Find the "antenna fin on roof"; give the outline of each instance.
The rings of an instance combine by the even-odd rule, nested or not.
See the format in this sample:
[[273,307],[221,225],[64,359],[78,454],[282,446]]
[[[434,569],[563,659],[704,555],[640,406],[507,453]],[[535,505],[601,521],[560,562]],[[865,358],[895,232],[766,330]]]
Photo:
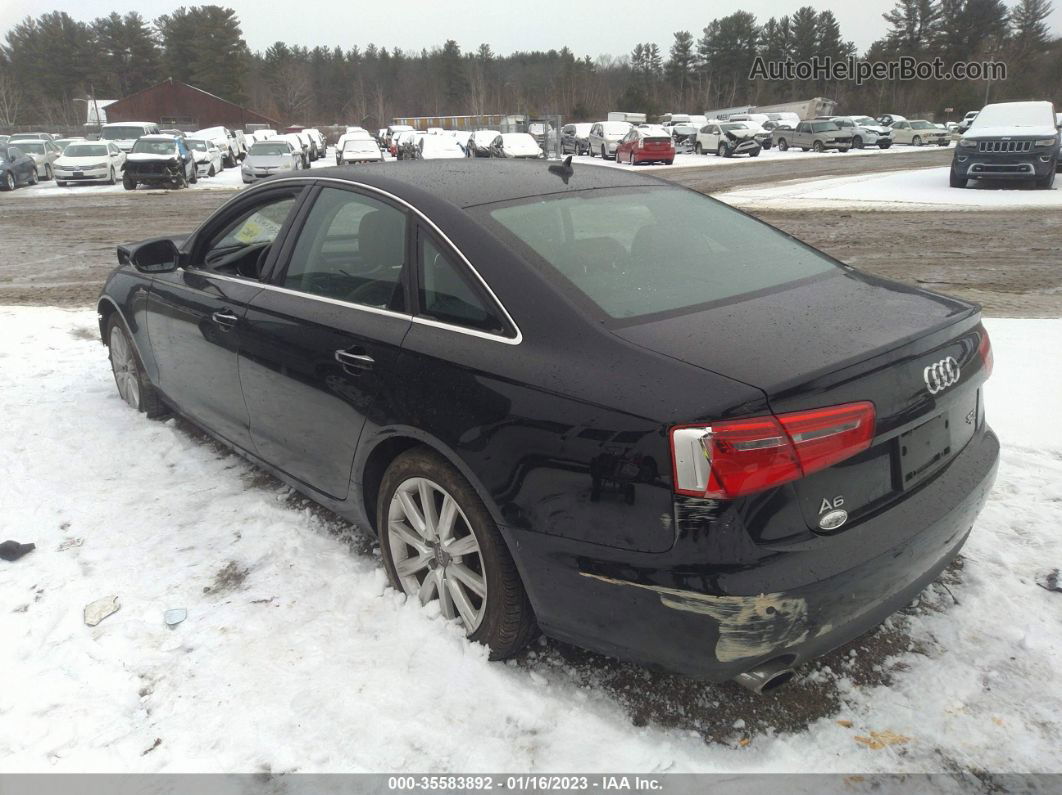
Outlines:
[[575,173],[572,164],[572,155],[568,155],[564,160],[562,164],[553,164],[548,167],[548,171],[561,177],[565,184],[567,185],[571,176]]

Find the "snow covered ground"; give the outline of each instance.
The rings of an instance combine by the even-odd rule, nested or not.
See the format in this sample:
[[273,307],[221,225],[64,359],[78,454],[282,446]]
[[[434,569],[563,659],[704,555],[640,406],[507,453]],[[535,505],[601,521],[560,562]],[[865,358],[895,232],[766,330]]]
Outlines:
[[604,160],[600,157],[573,156],[573,164],[590,163],[625,169],[650,170],[668,170],[678,168],[738,166],[742,164],[777,160],[782,161],[838,157],[842,158],[881,157],[907,153],[928,153],[937,152],[942,148],[937,146],[916,147],[899,145],[882,150],[876,147],[850,150],[844,153],[832,151],[818,153],[813,151],[805,152],[792,148],[784,152],[774,148],[764,150],[755,158],[740,156],[730,158],[720,157],[714,154],[678,153],[671,166],[661,164],[633,166],[613,160]]
[[1038,189],[1024,182],[1011,183],[972,181],[966,189],[949,187],[949,166],[931,168],[836,177],[829,176],[807,180],[794,180],[718,194],[717,198],[739,207],[754,206],[761,208],[793,209],[853,208],[864,209],[935,210],[1012,209],[1027,208],[1062,209],[1062,183],[1050,190]]
[[[921,650],[870,662],[893,667],[891,686],[865,686],[821,664],[802,667],[798,680],[824,682],[840,705],[802,730],[735,731],[727,742],[706,742],[697,732],[633,720],[610,691],[581,679],[555,655],[530,655],[523,663],[495,664],[429,607],[408,603],[389,587],[365,537],[313,510],[246,463],[189,432],[180,422],[149,422],[118,400],[92,311],[0,307],[0,538],[37,543],[37,550],[15,562],[0,562],[0,771],[605,771],[1062,771],[1062,595],[1037,586],[1035,579],[1062,565],[1059,530],[1062,513],[1062,320],[989,320],[997,365],[988,389],[988,416],[1005,443],[997,486],[965,550],[965,566],[949,586],[958,604],[939,586],[927,590],[926,607],[908,619],[907,630]],[[82,621],[85,604],[117,594],[122,608],[92,629]],[[734,686],[703,686],[709,703],[736,699]],[[162,621],[168,608],[187,608],[187,620],[170,630]],[[676,713],[695,706],[683,703],[667,706]]]

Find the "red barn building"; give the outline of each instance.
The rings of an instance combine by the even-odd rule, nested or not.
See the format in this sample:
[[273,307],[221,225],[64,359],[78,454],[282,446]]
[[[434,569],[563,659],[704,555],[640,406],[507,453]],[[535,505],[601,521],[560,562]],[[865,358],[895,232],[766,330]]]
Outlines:
[[257,112],[228,101],[185,83],[170,78],[163,82],[116,101],[106,107],[107,122],[140,121],[157,123],[162,127],[201,129],[213,126],[223,126],[233,129],[243,129],[248,124],[264,124],[278,130],[281,126],[280,122]]

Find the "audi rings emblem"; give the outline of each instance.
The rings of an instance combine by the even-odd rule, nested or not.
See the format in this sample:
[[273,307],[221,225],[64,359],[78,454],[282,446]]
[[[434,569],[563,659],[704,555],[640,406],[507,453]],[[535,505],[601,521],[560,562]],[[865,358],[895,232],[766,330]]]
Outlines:
[[924,368],[923,377],[929,393],[934,395],[957,383],[960,379],[961,373],[959,365],[954,357],[950,356]]

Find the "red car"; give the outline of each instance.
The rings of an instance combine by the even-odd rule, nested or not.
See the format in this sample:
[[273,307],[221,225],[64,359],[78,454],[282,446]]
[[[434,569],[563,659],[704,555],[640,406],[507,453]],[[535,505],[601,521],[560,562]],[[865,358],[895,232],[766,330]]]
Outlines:
[[617,148],[615,158],[617,163],[625,162],[632,165],[649,162],[660,162],[671,165],[675,157],[676,150],[670,134],[662,126],[654,125],[634,126],[620,142]]

